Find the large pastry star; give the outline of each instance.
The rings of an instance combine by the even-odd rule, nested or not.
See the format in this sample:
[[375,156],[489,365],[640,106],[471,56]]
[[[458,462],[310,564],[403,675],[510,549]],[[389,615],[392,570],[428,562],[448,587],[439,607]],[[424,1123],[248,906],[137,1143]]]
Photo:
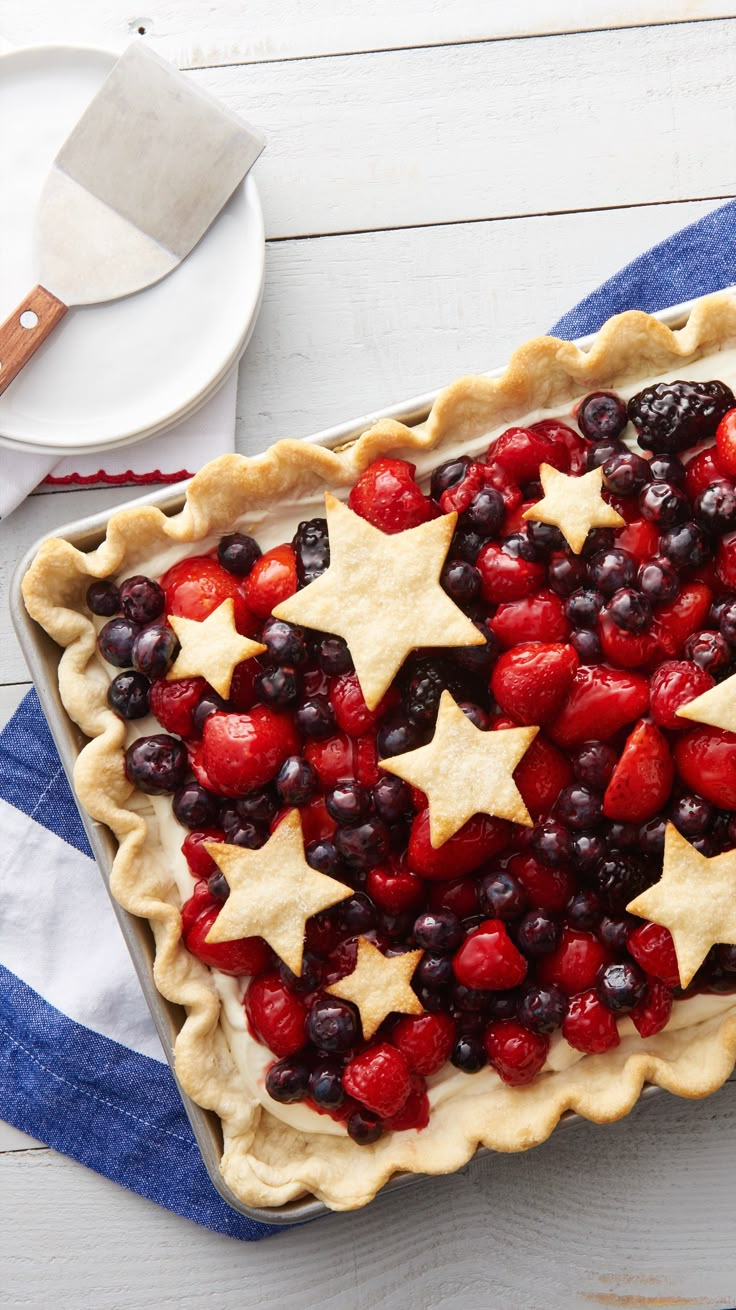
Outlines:
[[687,987],[712,946],[717,943],[736,945],[736,849],[709,858],[698,852],[679,832],[671,822],[666,827],[663,872],[659,881],[625,907],[630,912],[668,928],[673,938],[682,986]]
[[422,950],[411,951],[388,958],[365,938],[361,937],[358,942],[358,950],[355,968],[351,974],[326,988],[327,992],[352,1002],[356,1005],[360,1013],[364,1038],[369,1040],[389,1013],[420,1014],[424,1008],[409,984],[422,954]]
[[678,717],[721,728],[736,733],[736,675],[733,675],[692,700],[680,706],[676,713]]
[[449,691],[444,691],[440,701],[434,736],[428,745],[381,761],[381,767],[419,788],[428,797],[431,846],[438,848],[463,826],[473,814],[482,813],[530,826],[532,821],[512,775],[539,730],[536,726],[484,731],[475,727],[453,699]]
[[568,476],[549,465],[542,463],[539,472],[545,496],[524,512],[523,518],[557,526],[573,552],[577,554],[581,552],[588,533],[594,527],[618,527],[626,525],[623,517],[602,498],[603,473],[600,467],[580,476]]
[[226,878],[230,893],[206,938],[206,942],[225,942],[256,935],[263,937],[295,975],[301,974],[306,919],[354,895],[353,889],[311,868],[306,862],[299,810],[291,810],[278,825],[262,848],[254,850],[226,843],[204,842],[204,846]]
[[171,680],[202,675],[223,698],[228,696],[235,667],[241,662],[261,653],[267,649],[264,645],[242,636],[235,627],[233,598],[228,598],[203,620],[199,621],[173,615],[167,619],[179,640],[181,648],[175,663],[165,676]]
[[342,636],[348,644],[362,692],[369,709],[376,707],[411,649],[427,646],[457,647],[482,644],[485,638],[440,587],[439,578],[450,544],[457,517],[454,512],[394,535],[387,535],[357,515],[328,492],[325,497],[330,547],[330,566],[322,576],[275,607],[273,616],[293,623]]

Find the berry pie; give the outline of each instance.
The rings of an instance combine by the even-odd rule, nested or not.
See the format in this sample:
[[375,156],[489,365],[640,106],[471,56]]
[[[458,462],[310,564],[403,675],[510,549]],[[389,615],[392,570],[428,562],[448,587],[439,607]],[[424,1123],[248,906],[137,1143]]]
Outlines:
[[45,541],[23,584],[28,611],[65,650],[58,670],[63,704],[88,739],[74,778],[80,803],[118,838],[111,888],[121,904],[153,925],[158,990],[188,1013],[176,1043],[176,1069],[184,1090],[223,1121],[223,1179],[244,1204],[273,1207],[310,1193],[337,1210],[362,1206],[396,1172],[443,1173],[462,1167],[479,1145],[511,1152],[541,1143],[568,1109],[602,1123],[626,1115],[647,1082],[691,1098],[711,1094],[730,1074],[736,1058],[736,396],[736,300],[726,294],[700,302],[679,332],[637,311],[610,320],[588,351],[546,337],[523,346],[501,378],[466,377],[440,394],[426,422],[412,428],[384,419],[339,451],[285,440],[257,459],[226,455],[192,480],[184,509],[171,518],[147,504],[114,513],[102,545],[86,555],[61,539]]

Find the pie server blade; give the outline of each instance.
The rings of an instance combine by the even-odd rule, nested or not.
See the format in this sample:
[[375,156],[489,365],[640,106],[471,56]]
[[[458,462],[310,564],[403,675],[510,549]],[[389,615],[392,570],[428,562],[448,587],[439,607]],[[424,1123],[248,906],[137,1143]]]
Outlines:
[[113,300],[140,290],[164,278],[190,253],[265,147],[265,137],[141,43],[134,43],[124,52],[58,153],[44,187],[37,212],[35,238],[40,282],[0,327],[0,395],[71,306]]

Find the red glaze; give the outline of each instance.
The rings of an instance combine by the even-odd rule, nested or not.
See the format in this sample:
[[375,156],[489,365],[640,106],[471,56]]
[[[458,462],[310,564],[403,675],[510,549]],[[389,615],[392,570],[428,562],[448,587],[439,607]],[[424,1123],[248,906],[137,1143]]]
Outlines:
[[453,958],[453,968],[459,983],[474,989],[508,989],[522,982],[527,972],[527,962],[511,940],[505,924],[499,919],[490,919],[485,921],[467,937]]
[[306,1040],[305,1024],[307,1011],[304,1003],[285,986],[277,972],[269,972],[253,978],[248,987],[244,1000],[246,1015],[257,1039],[265,1045],[280,1059],[301,1049]]
[[508,869],[521,883],[528,895],[530,903],[536,907],[558,913],[563,909],[575,889],[574,877],[567,868],[553,868],[537,860],[531,854],[517,854],[509,861]]
[[543,984],[555,983],[569,996],[594,986],[599,969],[611,960],[611,954],[592,933],[580,931],[564,926],[560,943],[554,952],[541,958],[537,966],[537,978]]
[[268,968],[272,958],[270,950],[261,937],[255,936],[219,943],[208,943],[206,939],[221,910],[219,905],[204,912],[190,928],[184,939],[186,948],[203,963],[231,976],[255,975]]
[[650,818],[665,805],[671,791],[675,773],[674,762],[666,739],[655,725],[642,719],[630,734],[604,794],[603,811],[607,818],[621,822],[641,823]]
[[[305,845],[320,839],[331,838],[336,826],[335,822],[328,813],[322,796],[318,796],[300,809],[304,841]],[[288,810],[275,817],[272,825],[273,829]]]
[[691,634],[704,626],[713,598],[710,588],[701,582],[689,582],[683,586],[678,596],[669,604],[656,609],[652,626],[652,630],[658,641],[664,656],[676,657],[681,653],[687,639]]
[[418,1016],[402,1016],[396,1023],[391,1032],[391,1041],[402,1053],[411,1071],[425,1076],[437,1072],[449,1058],[455,1041],[455,1026],[449,1015],[426,1013]]
[[723,729],[706,726],[698,726],[683,734],[676,743],[674,749],[676,766],[686,786],[721,808],[732,810],[736,808],[736,735]]
[[191,737],[193,733],[192,714],[201,697],[208,688],[208,684],[204,678],[196,677],[168,681],[164,678],[155,680],[151,684],[149,695],[150,710],[165,730],[183,737]]
[[401,1131],[411,1129],[420,1130],[428,1125],[430,1113],[430,1107],[424,1078],[417,1074],[412,1074],[410,1078],[410,1089],[409,1094],[402,1108],[395,1114],[384,1120],[384,1127],[394,1131]]
[[255,681],[262,667],[258,659],[252,658],[238,664],[234,669],[228,699],[233,708],[238,712],[245,712],[251,709],[256,702],[258,698],[255,686]]
[[191,896],[183,904],[181,910],[181,925],[182,937],[186,936],[200,916],[209,910],[219,907],[221,903],[210,893],[207,881],[201,880],[195,883]]
[[289,715],[273,711],[264,706],[256,706],[249,713],[239,715],[216,712],[205,720],[203,738],[203,767],[220,795],[234,798],[262,786],[273,778],[286,758],[299,751],[300,741]]
[[736,408],[727,412],[721,420],[716,431],[716,459],[718,465],[723,472],[731,476],[736,476]]
[[666,927],[652,923],[642,923],[628,938],[627,949],[634,959],[648,974],[672,987],[680,986],[679,970],[673,941],[670,931]]
[[434,517],[436,512],[433,505],[424,495],[414,479],[415,465],[403,460],[385,457],[377,460],[367,468],[352,488],[348,501],[350,508],[357,514],[385,533],[392,534],[415,527]]
[[225,832],[213,828],[189,832],[182,843],[181,851],[185,857],[192,876],[198,879],[207,878],[218,871],[218,867],[212,857],[204,848],[204,842],[225,842]]
[[531,817],[535,820],[549,813],[559,793],[573,778],[572,768],[566,756],[540,732],[533,741],[512,775]]
[[451,910],[461,919],[474,915],[478,909],[479,899],[478,885],[475,879],[470,876],[444,881],[438,881],[430,882],[428,890],[428,907],[434,910],[445,908]]
[[216,559],[208,556],[193,556],[180,561],[167,571],[161,579],[167,614],[202,621],[227,599],[233,598],[235,622],[238,631],[247,636],[254,636],[257,631],[257,625],[247,604],[240,581],[221,566]]
[[524,427],[511,427],[493,442],[488,451],[488,462],[496,462],[503,466],[519,485],[538,479],[540,464],[545,463],[567,473],[570,466],[570,453],[564,443],[551,441],[547,434]]
[[343,1085],[348,1094],[382,1118],[394,1116],[404,1107],[411,1089],[410,1072],[403,1054],[394,1046],[387,1042],[379,1042],[355,1057],[348,1063],[343,1075]]
[[530,424],[530,431],[541,433],[546,436],[554,443],[562,443],[569,452],[570,460],[570,472],[577,474],[585,471],[586,463],[586,456],[589,444],[585,438],[571,427],[558,419],[546,419]]
[[648,989],[642,1001],[631,1011],[629,1016],[642,1037],[652,1036],[664,1029],[669,1021],[673,1004],[673,998],[669,987],[657,979],[650,979]]
[[503,820],[476,814],[453,836],[437,849],[432,848],[429,835],[429,816],[427,810],[422,810],[413,820],[408,847],[407,862],[410,869],[425,879],[448,879],[470,873],[501,850],[507,844],[510,833],[510,825]]
[[649,704],[649,680],[640,674],[597,666],[581,666],[577,671],[569,697],[561,712],[547,730],[557,744],[563,747],[577,746],[592,736],[604,741],[615,735],[620,729],[643,715]]
[[485,600],[490,603],[498,603],[514,601],[537,591],[544,584],[546,570],[544,564],[532,562],[505,553],[497,542],[490,542],[480,550],[477,561],[477,567],[481,576],[482,593]]
[[566,640],[572,629],[565,615],[563,599],[548,589],[542,589],[537,594],[498,606],[490,625],[502,647],[507,648],[522,642],[539,642],[558,643]]
[[530,1083],[545,1064],[549,1048],[549,1037],[533,1032],[514,1020],[500,1020],[490,1024],[486,1030],[484,1041],[489,1061],[504,1082],[512,1086],[521,1086]]
[[573,1048],[589,1054],[600,1054],[619,1045],[620,1039],[614,1015],[602,1003],[596,991],[591,989],[582,992],[571,999],[567,1014],[562,1026],[562,1035]]
[[546,723],[557,715],[570,691],[578,666],[578,657],[570,645],[529,642],[514,647],[501,655],[497,661],[491,677],[491,690],[502,711],[515,719],[519,723],[527,725]]
[[295,554],[292,547],[286,543],[270,549],[257,561],[245,582],[245,599],[251,611],[261,619],[269,617],[276,606],[296,592],[298,583]]
[[656,723],[669,730],[678,731],[686,729],[691,726],[691,721],[677,716],[676,711],[715,685],[713,677],[706,671],[688,660],[663,662],[654,672],[651,679],[650,702],[650,712]]

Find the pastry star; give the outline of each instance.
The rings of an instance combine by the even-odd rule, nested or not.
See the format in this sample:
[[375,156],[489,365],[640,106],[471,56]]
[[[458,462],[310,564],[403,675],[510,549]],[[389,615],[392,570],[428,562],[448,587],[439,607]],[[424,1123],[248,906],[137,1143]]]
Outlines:
[[463,826],[472,815],[481,813],[531,826],[532,821],[512,776],[515,769],[539,730],[536,726],[484,731],[475,727],[455,702],[448,691],[444,691],[440,701],[434,736],[428,745],[382,761],[381,768],[402,778],[425,793],[429,802],[430,841],[433,848],[438,848]]
[[727,851],[710,858],[703,856],[679,833],[671,822],[666,827],[663,873],[659,881],[626,906],[626,910],[668,928],[673,938],[682,986],[687,987],[712,946],[717,943],[736,945],[736,850]]
[[732,675],[691,701],[679,707],[676,712],[676,716],[724,729],[736,733],[736,675]]
[[226,878],[230,893],[206,938],[207,942],[225,942],[255,935],[263,937],[295,975],[301,975],[305,925],[308,918],[352,896],[353,889],[309,867],[305,859],[301,820],[298,810],[291,810],[278,825],[263,847],[253,850],[226,843],[204,842],[204,846]]
[[228,697],[235,667],[240,663],[266,650],[265,646],[242,636],[235,627],[233,598],[228,598],[202,621],[171,615],[168,620],[180,643],[181,648],[175,663],[166,675],[168,680],[199,676],[203,676],[220,696]]
[[369,1040],[389,1013],[423,1014],[423,1006],[409,984],[422,955],[422,949],[386,958],[367,938],[361,937],[358,942],[358,954],[355,968],[351,974],[326,988],[327,992],[354,1003],[360,1012],[364,1038]]
[[296,624],[342,636],[348,644],[362,692],[369,710],[376,707],[405,659],[414,648],[426,646],[456,647],[482,644],[485,638],[446,594],[438,581],[458,516],[453,513],[393,535],[384,534],[327,492],[325,498],[330,547],[330,566],[322,576],[275,607],[273,616]]
[[589,530],[595,527],[618,527],[626,525],[623,517],[602,498],[603,473],[601,468],[596,468],[581,476],[568,476],[549,465],[542,463],[539,472],[545,497],[524,512],[522,518],[548,524],[558,527],[573,552],[579,554],[583,547]]

